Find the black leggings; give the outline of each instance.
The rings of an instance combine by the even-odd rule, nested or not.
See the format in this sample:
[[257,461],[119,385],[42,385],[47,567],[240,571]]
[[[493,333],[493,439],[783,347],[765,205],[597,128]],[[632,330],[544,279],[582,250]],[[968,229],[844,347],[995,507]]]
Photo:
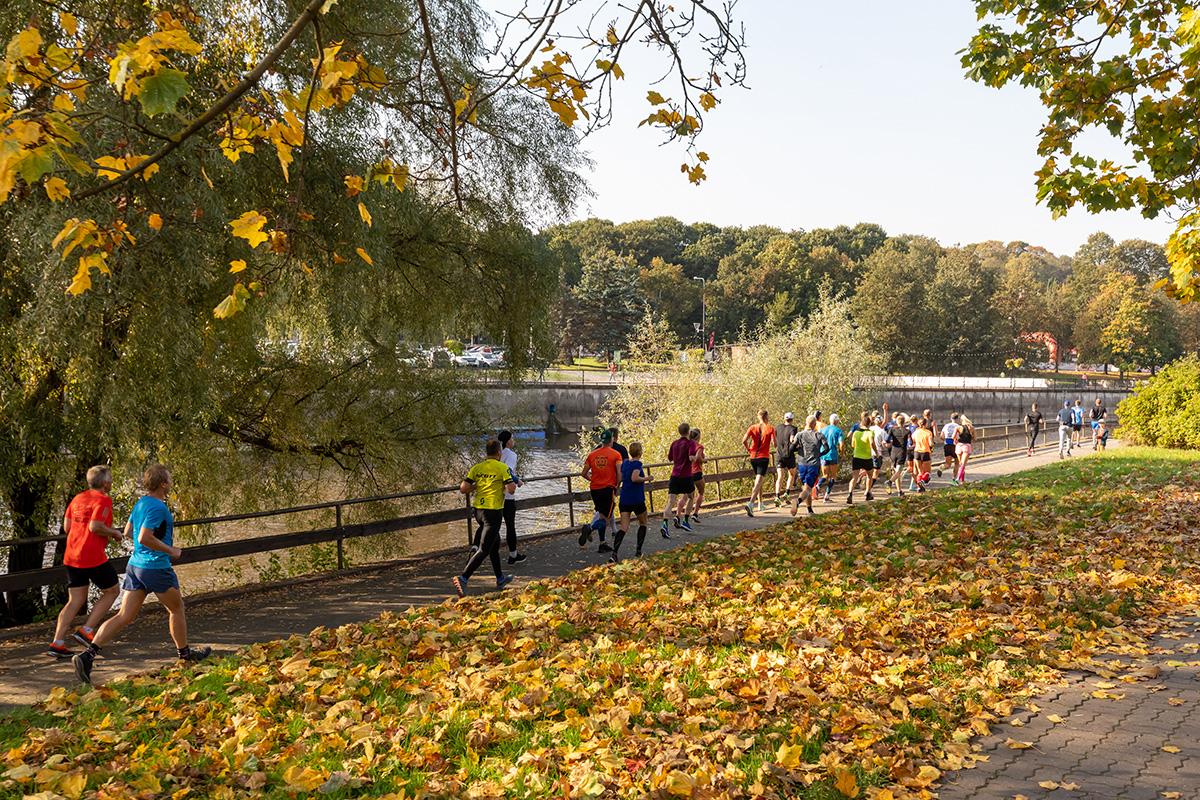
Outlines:
[[1038,429],[1027,429],[1028,449],[1033,449],[1036,443],[1036,441],[1040,432]]
[[482,563],[485,558],[490,558],[497,580],[502,576],[500,556],[500,528],[503,513],[501,509],[475,509],[475,517],[482,533],[480,549],[472,556],[463,572],[463,578],[470,578]]
[[517,550],[517,538],[515,522],[516,508],[515,499],[506,499],[504,503],[503,514],[503,519],[506,533],[507,547],[510,553],[515,553]]

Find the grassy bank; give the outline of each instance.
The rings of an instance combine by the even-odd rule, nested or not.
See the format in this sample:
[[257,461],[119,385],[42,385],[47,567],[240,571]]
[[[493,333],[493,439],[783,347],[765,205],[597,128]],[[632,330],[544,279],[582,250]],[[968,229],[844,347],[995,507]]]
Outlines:
[[1200,500],[1196,454],[1130,447],[956,490],[937,492],[704,543],[612,568],[595,567],[506,596],[477,598],[255,647],[201,668],[118,682],[96,691],[58,691],[42,706],[0,721],[0,798],[49,791],[65,796],[289,797],[320,790],[325,796],[552,797],[917,797],[944,772],[971,763],[969,739],[1010,714],[1024,694],[1065,666],[1086,664],[1099,650],[1126,648],[1160,616],[1196,606],[1199,543],[1193,528]]

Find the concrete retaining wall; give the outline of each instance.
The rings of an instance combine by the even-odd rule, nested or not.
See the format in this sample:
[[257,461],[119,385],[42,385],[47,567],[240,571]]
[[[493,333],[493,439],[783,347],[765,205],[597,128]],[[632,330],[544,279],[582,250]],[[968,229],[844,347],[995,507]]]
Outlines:
[[[1099,396],[1111,413],[1128,392],[1124,390],[1098,389],[1084,392],[1058,389],[956,389],[890,388],[869,390],[869,396],[874,398],[876,407],[886,400],[892,410],[919,413],[925,408],[933,408],[935,418],[943,420],[949,411],[965,412],[977,424],[999,424],[1018,423],[1033,402],[1037,402],[1042,413],[1052,419],[1064,400],[1082,399],[1086,409]],[[516,387],[492,386],[483,390],[493,418],[499,424],[542,426],[545,421],[549,404],[555,405],[558,419],[565,427],[573,429],[596,424],[601,408],[615,387],[603,384],[571,384],[555,382],[535,383],[530,382]],[[837,409],[845,419],[856,413],[857,409]]]

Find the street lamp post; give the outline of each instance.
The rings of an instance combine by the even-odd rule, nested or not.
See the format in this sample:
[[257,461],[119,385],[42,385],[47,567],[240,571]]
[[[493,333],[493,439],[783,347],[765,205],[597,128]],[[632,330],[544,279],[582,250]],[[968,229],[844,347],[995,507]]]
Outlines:
[[701,339],[702,349],[707,356],[708,351],[706,329],[706,278],[697,276],[692,279],[701,282],[702,286],[702,316],[698,331]]

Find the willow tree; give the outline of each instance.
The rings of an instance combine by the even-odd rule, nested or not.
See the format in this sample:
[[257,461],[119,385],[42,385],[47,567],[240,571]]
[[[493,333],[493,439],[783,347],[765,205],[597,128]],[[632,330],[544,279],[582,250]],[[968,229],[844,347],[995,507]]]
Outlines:
[[[564,214],[584,189],[580,140],[611,117],[610,97],[631,47],[649,44],[678,78],[669,93],[660,85],[648,94],[647,122],[686,149],[685,178],[700,181],[707,156],[695,144],[720,85],[741,82],[740,38],[728,11],[698,2],[622,6],[564,0],[506,17],[469,2],[206,0],[184,1],[84,0],[59,7],[32,0],[13,0],[0,16],[0,257],[0,489],[15,538],[35,538],[52,530],[52,512],[89,463],[112,461],[127,476],[152,457],[174,463],[185,513],[312,492],[315,478],[360,490],[393,486],[455,447],[450,437],[483,425],[476,402],[444,374],[415,365],[403,344],[466,329],[503,342],[515,371],[547,343],[546,312],[557,281],[555,264],[529,224]],[[38,612],[40,595],[9,595],[0,618],[21,622]],[[40,567],[48,556],[40,543],[11,549],[9,570]]]

